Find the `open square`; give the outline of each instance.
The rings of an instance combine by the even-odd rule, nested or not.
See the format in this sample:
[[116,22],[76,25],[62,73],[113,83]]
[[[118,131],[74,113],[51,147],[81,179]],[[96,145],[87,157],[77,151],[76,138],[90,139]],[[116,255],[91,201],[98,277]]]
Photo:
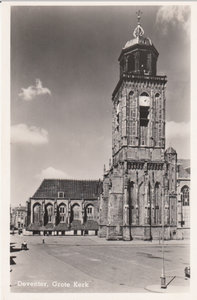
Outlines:
[[[86,293],[91,292],[148,292],[149,287],[154,291],[159,291],[162,262],[162,248],[158,241],[149,242],[139,241],[128,242],[118,241],[107,241],[94,236],[90,237],[86,236],[66,237],[47,237],[35,236],[25,237],[28,246],[28,251],[20,251],[21,244],[24,240],[24,237],[15,235],[11,239],[11,245],[13,249],[11,255],[14,264],[11,265],[11,292],[29,293],[38,292],[53,292],[57,293],[74,292]],[[165,257],[165,265],[166,279],[167,283],[172,281],[164,292],[189,291],[189,280],[184,279],[184,268],[189,265],[189,245],[187,241],[165,241],[164,251]]]

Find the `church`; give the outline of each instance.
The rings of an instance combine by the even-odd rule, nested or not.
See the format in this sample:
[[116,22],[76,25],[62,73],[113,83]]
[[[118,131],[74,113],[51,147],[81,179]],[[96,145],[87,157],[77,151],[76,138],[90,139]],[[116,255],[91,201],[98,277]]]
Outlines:
[[159,54],[149,37],[145,37],[140,20],[140,16],[138,13],[138,22],[133,34],[134,38],[128,41],[122,49],[119,57],[120,75],[119,80],[112,94],[112,157],[108,170],[104,169],[103,181],[45,179],[37,191],[27,202],[28,220],[27,229],[34,234],[45,234],[62,235],[73,234],[77,235],[94,234],[109,240],[127,240],[140,239],[145,240],[160,239],[162,235],[162,224],[165,228],[165,239],[183,238],[183,228],[185,236],[189,236],[189,195],[190,173],[189,162],[178,160],[176,151],[171,147],[165,150],[166,100],[166,89],[167,77],[157,75],[157,62]]

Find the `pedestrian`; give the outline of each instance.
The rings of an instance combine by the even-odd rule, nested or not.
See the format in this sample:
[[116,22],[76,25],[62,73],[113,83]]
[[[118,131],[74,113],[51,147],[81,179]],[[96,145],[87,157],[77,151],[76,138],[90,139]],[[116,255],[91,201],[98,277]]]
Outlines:
[[45,242],[44,237],[43,239],[43,245]]

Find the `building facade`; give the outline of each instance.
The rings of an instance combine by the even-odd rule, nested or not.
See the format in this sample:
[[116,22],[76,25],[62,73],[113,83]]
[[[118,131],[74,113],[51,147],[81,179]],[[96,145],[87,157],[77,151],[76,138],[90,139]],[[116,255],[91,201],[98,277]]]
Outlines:
[[109,170],[104,169],[103,181],[45,179],[33,196],[27,202],[27,229],[33,234],[68,235],[72,234],[76,235],[95,234],[108,240],[120,239],[127,240],[138,239],[149,240],[162,238],[163,226],[165,239],[176,239],[189,237],[190,220],[189,222],[190,208],[189,194],[190,186],[190,176],[189,161],[178,160],[176,151],[171,147],[165,150],[166,98],[166,89],[167,77],[157,75],[157,62],[159,54],[150,38],[144,36],[144,31],[140,23],[140,16],[138,16],[138,24],[133,33],[134,38],[125,44],[119,57],[120,77],[112,95],[112,162],[110,159]]
[[50,235],[78,235],[91,234],[96,235],[98,230],[98,198],[101,192],[101,182],[92,180],[69,180],[45,179],[32,197],[27,202],[27,209],[28,213],[27,220],[28,223],[27,230],[33,234]]
[[12,209],[10,207],[10,228],[13,229],[18,229],[22,230],[26,228],[27,220],[27,208],[24,206],[19,205],[19,206]]
[[162,233],[162,223],[165,227],[165,238],[167,239],[176,236],[177,223],[177,152],[171,147],[165,150],[165,133],[166,95],[165,97],[167,77],[157,75],[157,60],[159,54],[152,42],[150,38],[146,38],[138,15],[138,24],[133,34],[134,38],[126,43],[119,56],[120,74],[120,78],[112,95],[112,104],[113,108],[112,119],[112,163],[110,163],[109,170],[104,172],[103,185],[103,193],[100,202],[99,231],[99,236],[109,239],[121,239],[125,240],[138,239],[150,240],[156,238],[160,238]]
[[179,238],[183,238],[182,239],[191,237],[190,236],[190,161],[182,159],[178,160],[177,171],[177,231]]

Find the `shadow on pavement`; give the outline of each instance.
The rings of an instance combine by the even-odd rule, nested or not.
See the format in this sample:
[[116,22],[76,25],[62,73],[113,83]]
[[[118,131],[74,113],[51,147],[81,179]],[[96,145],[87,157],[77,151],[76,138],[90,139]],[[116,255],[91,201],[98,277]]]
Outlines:
[[21,251],[21,248],[15,248],[12,246],[10,246],[10,252],[17,252]]
[[15,257],[16,259],[16,256],[10,256],[10,265],[15,265],[16,263],[14,260]]

